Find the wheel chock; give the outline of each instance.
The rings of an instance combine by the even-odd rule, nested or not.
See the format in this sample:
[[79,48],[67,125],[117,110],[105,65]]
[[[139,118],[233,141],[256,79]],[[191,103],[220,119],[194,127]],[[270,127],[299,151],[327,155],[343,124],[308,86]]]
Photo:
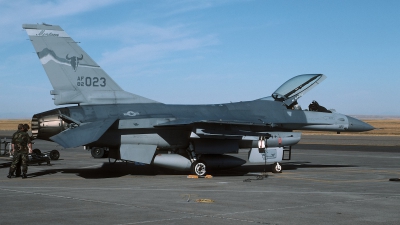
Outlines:
[[189,175],[186,177],[191,179],[206,178],[213,178],[213,176],[211,175],[202,176],[194,175]]
[[212,203],[215,201],[211,199],[196,199],[196,202],[199,203]]

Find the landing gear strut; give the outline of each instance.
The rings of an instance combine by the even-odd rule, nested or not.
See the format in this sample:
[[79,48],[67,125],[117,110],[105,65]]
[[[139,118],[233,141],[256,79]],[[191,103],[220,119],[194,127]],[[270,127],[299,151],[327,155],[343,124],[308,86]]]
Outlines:
[[196,156],[194,149],[193,143],[190,143],[190,144],[187,150],[188,155],[191,162],[192,162],[191,167],[191,174],[199,176],[205,176],[206,174],[206,165],[204,161],[201,160],[200,161],[198,156]]

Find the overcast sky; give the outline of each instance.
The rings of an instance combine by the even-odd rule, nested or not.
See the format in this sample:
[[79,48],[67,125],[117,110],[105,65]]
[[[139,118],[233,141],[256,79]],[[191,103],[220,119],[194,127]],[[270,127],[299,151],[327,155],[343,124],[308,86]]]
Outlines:
[[22,26],[25,23],[45,23],[59,25],[125,90],[161,102],[171,104],[198,104],[221,103],[252,100],[271,95],[281,84],[295,75],[311,73],[324,73],[328,78],[300,99],[299,103],[305,108],[314,99],[327,108],[344,114],[357,115],[400,115],[400,12],[400,1],[353,1],[349,0],[319,1],[218,0],[214,1],[200,0],[163,1],[159,0],[134,1],[100,0],[40,1],[0,0],[0,88],[0,118],[30,118],[34,114],[55,108],[50,91],[52,87]]

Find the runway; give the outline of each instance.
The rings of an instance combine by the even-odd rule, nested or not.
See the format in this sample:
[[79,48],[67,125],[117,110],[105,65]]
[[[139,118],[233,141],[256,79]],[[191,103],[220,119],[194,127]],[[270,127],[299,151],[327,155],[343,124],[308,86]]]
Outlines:
[[[10,179],[6,178],[10,161],[4,157],[0,158],[0,198],[3,208],[0,212],[0,224],[15,224],[19,223],[36,224],[372,224],[400,224],[400,182],[389,182],[389,178],[400,177],[400,136],[382,137],[331,135],[305,135],[299,145],[293,147],[292,160],[282,162],[283,174],[272,174],[269,166],[247,164],[237,169],[217,172],[212,179],[188,179],[186,174],[153,167],[122,163],[110,164],[107,159],[92,159],[89,152],[80,148],[61,150],[60,160],[51,162],[52,166],[40,165],[29,166],[29,179],[14,178]],[[35,145],[43,151],[57,148],[56,144],[38,141]],[[243,150],[237,155],[242,158],[246,158],[247,152]],[[256,177],[266,170],[266,176]]]

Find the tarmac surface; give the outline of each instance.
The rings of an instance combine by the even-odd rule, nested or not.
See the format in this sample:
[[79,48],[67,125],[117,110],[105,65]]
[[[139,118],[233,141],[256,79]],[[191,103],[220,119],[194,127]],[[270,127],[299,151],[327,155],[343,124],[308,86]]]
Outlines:
[[[9,157],[0,157],[0,200],[2,208],[0,212],[0,224],[170,224],[360,224],[400,224],[400,182],[388,180],[400,177],[400,136],[388,136],[304,135],[301,143],[293,147],[292,160],[282,162],[283,173],[273,174],[270,166],[246,164],[239,168],[214,173],[212,178],[188,179],[187,174],[150,166],[137,165],[123,162],[109,163],[107,158],[101,159],[93,159],[89,152],[81,148],[63,149],[53,143],[37,141],[33,148],[40,148],[42,152],[58,149],[61,155],[59,160],[51,162],[51,167],[44,164],[29,166],[28,179],[14,178],[10,179],[6,177],[10,164]],[[245,159],[248,151],[242,150],[237,156]]]

